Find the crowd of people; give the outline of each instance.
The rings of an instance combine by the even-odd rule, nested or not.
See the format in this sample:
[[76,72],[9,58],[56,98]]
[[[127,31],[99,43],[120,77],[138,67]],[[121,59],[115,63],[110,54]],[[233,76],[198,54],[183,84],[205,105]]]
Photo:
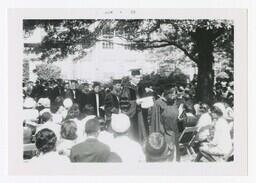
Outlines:
[[24,160],[31,162],[40,162],[44,163],[57,161],[64,162],[159,162],[181,161],[184,154],[179,140],[185,129],[191,127],[195,127],[196,132],[191,145],[197,155],[190,161],[226,161],[232,159],[233,145],[233,86],[231,82],[217,81],[214,92],[217,103],[209,104],[194,101],[193,81],[186,86],[157,87],[151,86],[141,86],[137,78],[123,80],[113,80],[112,84],[104,85],[99,82],[90,83],[84,82],[80,83],[76,80],[66,81],[60,79],[47,81],[39,80],[35,82],[23,82],[23,145],[34,145],[35,149],[24,150],[23,155]]

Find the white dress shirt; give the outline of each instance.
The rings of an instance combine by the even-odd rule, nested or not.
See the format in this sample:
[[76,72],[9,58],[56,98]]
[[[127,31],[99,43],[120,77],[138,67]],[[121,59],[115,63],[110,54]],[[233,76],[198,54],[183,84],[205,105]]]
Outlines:
[[127,163],[141,162],[145,162],[145,156],[142,147],[136,142],[132,140],[127,136],[121,136],[114,138],[113,143],[110,148],[111,148],[111,151],[116,153],[121,157],[122,161],[122,162]]
[[232,141],[230,133],[230,127],[228,123],[224,118],[221,118],[217,120],[215,126],[214,139],[213,137],[212,143],[216,144],[217,145],[216,147],[224,154],[229,154],[232,149]]

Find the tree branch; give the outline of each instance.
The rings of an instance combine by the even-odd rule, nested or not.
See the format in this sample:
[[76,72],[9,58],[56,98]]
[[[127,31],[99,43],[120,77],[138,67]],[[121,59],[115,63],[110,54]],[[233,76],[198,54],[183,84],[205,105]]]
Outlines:
[[175,42],[169,42],[170,44],[178,48],[183,51],[185,55],[189,57],[190,59],[196,63],[198,63],[198,59],[196,58],[191,54],[183,47],[180,45],[179,45]]
[[167,44],[153,45],[145,46],[144,49],[158,48],[169,46],[171,46],[168,42]]

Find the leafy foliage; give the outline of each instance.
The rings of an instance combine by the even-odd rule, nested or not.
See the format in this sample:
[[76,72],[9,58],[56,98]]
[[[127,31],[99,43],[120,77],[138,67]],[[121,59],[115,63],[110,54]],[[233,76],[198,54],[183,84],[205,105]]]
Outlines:
[[187,82],[188,76],[183,73],[182,73],[180,69],[177,69],[173,71],[168,77],[153,73],[144,75],[139,83],[139,86],[146,87],[152,87],[156,90],[160,89],[164,90],[164,89],[173,87],[178,85],[181,86],[186,86],[187,84]]
[[103,32],[115,34],[118,37],[127,41],[131,49],[142,50],[168,47],[174,50],[177,49],[183,52],[185,56],[184,60],[190,60],[196,63],[198,67],[198,75],[197,98],[206,102],[208,102],[212,99],[214,74],[213,69],[213,63],[225,61],[229,67],[233,68],[234,26],[232,20],[202,19],[181,19],[177,20],[167,19],[156,19],[102,20],[87,20],[24,20],[23,28],[25,36],[31,32],[34,28],[39,26],[43,28],[47,33],[42,42],[38,45],[25,45],[25,50],[42,54],[40,59],[52,62],[61,59],[71,54],[77,55],[78,59],[87,54],[87,50],[93,46],[98,41],[102,41],[101,36]]
[[196,33],[201,31],[206,30],[214,43],[214,47],[216,52],[222,51],[230,54],[229,57],[232,57],[233,49],[232,51],[233,37],[233,22],[229,20],[171,20],[167,19],[155,20],[149,19],[151,20],[117,20],[114,29],[119,31],[123,38],[130,41],[132,48],[141,50],[151,48],[158,48],[163,47],[172,46],[181,50],[185,53],[188,58],[196,62],[198,61],[198,44],[196,41]]
[[41,60],[45,60],[49,63],[59,60],[63,59],[69,55],[73,55],[79,53],[78,57],[86,55],[86,49],[90,48],[94,45],[96,41],[96,37],[99,33],[101,26],[97,24],[97,28],[94,29],[94,24],[95,20],[89,20],[84,20],[24,20],[23,23],[24,37],[28,37],[35,28],[39,27],[45,30],[46,34],[47,33],[40,44],[24,44],[25,51],[34,53],[41,54]]
[[37,74],[38,78],[39,79],[46,80],[48,81],[52,79],[56,79],[60,78],[61,73],[61,69],[57,66],[56,65],[48,64],[42,63],[44,64],[40,64],[36,66],[35,73]]
[[189,78],[188,76],[183,73],[182,73],[180,69],[177,69],[171,73],[168,77],[169,82],[179,86],[182,85],[180,86],[185,86],[187,85],[187,81]]
[[109,33],[115,32],[115,35],[128,41],[132,49],[142,50],[151,48],[172,47],[179,49],[191,60],[197,62],[198,60],[198,46],[196,40],[196,33],[206,29],[212,39],[214,46],[214,51],[233,62],[233,22],[230,20],[204,20],[206,19],[192,20],[150,19],[108,20],[93,20],[89,19],[63,20],[58,19],[54,20],[31,20],[25,19],[23,22],[24,37],[28,36],[36,27],[40,27],[44,29],[47,34],[42,41],[40,45],[33,45],[25,44],[25,49],[32,52],[41,53],[42,60],[46,60],[49,62],[53,62],[59,59],[62,59],[70,54],[80,53],[78,57],[87,55],[86,49],[90,48],[95,44],[102,32]]

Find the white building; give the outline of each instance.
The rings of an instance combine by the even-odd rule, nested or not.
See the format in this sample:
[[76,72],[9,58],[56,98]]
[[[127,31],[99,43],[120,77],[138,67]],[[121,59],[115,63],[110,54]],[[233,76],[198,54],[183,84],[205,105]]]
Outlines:
[[119,78],[130,75],[130,69],[141,68],[143,74],[152,72],[157,70],[157,63],[147,62],[146,57],[146,52],[136,51],[132,50],[126,45],[121,45],[125,42],[117,38],[113,38],[112,42],[104,41],[100,41],[96,43],[96,45],[91,48],[88,53],[85,57],[77,61],[73,61],[72,55],[69,57],[62,61],[54,63],[62,68],[62,77],[69,79],[79,79],[88,80],[107,81],[113,78]]
[[[164,71],[166,75],[167,75],[177,67],[177,63],[168,65],[164,64],[164,58],[160,55],[154,53],[154,52],[145,50],[143,51],[131,50],[128,42],[122,39],[117,37],[113,34],[114,35],[104,35],[98,39],[100,40],[94,46],[87,50],[87,55],[79,60],[76,60],[77,55],[73,55],[69,56],[63,60],[57,61],[53,63],[61,68],[61,77],[64,79],[78,79],[90,81],[107,81],[113,78],[121,78],[125,76],[130,76],[130,70],[135,69],[140,69],[141,74],[145,74],[155,72],[160,72]],[[36,75],[33,71],[37,64],[43,63],[39,59],[40,55],[28,54],[24,54],[24,60],[29,60],[29,74],[30,80],[36,80]],[[32,35],[24,40],[25,43],[40,43],[44,36],[45,36],[45,32],[37,28]],[[184,67],[180,65],[178,66],[184,73],[190,75],[190,80],[195,72],[196,74],[196,67],[186,67],[189,65],[185,64]],[[167,57],[176,57],[177,59],[178,54],[182,55],[184,53],[169,52]],[[39,60],[35,61],[31,62],[31,60]]]

